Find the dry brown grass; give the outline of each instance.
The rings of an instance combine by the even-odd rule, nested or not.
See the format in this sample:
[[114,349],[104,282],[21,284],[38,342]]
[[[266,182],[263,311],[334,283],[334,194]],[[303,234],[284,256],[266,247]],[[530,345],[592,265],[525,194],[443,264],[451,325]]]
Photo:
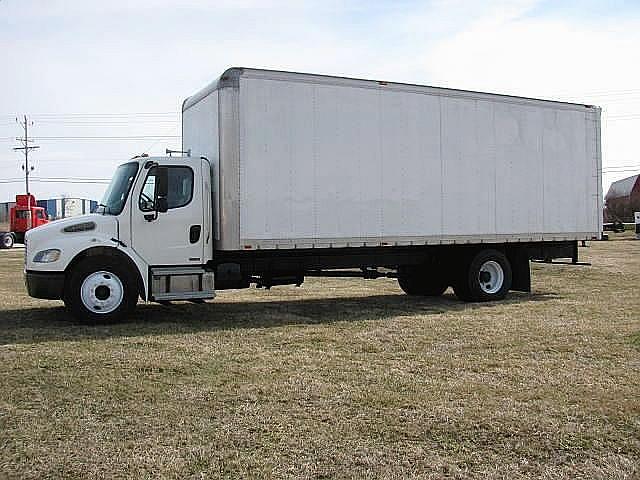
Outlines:
[[580,252],[594,267],[534,266],[532,294],[512,294],[505,303],[461,304],[449,292],[440,300],[406,298],[392,280],[310,280],[301,287],[223,292],[209,305],[141,305],[134,319],[124,324],[91,328],[72,323],[59,303],[27,298],[22,282],[22,251],[0,251],[0,478],[204,478],[227,477],[288,478],[636,478],[640,469],[640,241],[595,242]]

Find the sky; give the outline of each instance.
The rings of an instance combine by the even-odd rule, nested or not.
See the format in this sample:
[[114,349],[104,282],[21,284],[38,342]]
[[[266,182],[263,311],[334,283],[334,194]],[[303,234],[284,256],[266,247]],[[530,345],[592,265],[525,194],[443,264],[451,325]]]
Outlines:
[[640,122],[640,1],[572,0],[396,1],[184,0],[0,0],[0,201],[9,201],[24,190],[21,154],[12,150],[22,132],[15,119],[27,114],[37,149],[29,155],[33,166],[31,190],[39,199],[71,195],[99,200],[115,167],[138,153],[163,154],[166,148],[180,148],[180,103],[232,66],[278,69],[448,87],[579,102],[602,106],[603,178],[605,194],[610,182],[640,172],[640,158],[636,144]]

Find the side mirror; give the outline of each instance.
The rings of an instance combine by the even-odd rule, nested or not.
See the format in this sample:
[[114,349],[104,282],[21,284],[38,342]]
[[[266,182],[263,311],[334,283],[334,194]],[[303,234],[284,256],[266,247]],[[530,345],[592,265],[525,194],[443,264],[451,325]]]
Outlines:
[[155,208],[157,212],[163,213],[167,212],[168,208],[168,202],[167,198],[168,194],[168,169],[165,167],[157,167],[156,175],[155,196],[154,202]]
[[168,202],[166,197],[158,197],[155,202],[155,204],[157,212],[164,213],[168,211]]

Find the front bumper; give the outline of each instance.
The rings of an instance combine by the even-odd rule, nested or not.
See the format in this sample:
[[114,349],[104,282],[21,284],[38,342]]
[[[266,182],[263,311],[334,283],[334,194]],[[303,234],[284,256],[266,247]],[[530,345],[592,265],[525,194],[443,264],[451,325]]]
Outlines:
[[64,280],[64,272],[47,272],[25,271],[25,282],[28,293],[31,297],[45,299],[61,299],[63,294]]

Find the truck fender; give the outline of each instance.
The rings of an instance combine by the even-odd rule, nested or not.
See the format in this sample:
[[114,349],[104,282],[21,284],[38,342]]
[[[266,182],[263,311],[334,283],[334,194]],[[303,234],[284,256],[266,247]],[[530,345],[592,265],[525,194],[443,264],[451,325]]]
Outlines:
[[73,269],[75,265],[85,258],[92,256],[105,256],[117,258],[120,261],[127,265],[136,275],[138,282],[138,289],[140,297],[146,301],[147,297],[147,288],[146,283],[137,262],[124,250],[108,246],[97,246],[82,251],[76,255],[66,268],[65,271],[65,275]]

